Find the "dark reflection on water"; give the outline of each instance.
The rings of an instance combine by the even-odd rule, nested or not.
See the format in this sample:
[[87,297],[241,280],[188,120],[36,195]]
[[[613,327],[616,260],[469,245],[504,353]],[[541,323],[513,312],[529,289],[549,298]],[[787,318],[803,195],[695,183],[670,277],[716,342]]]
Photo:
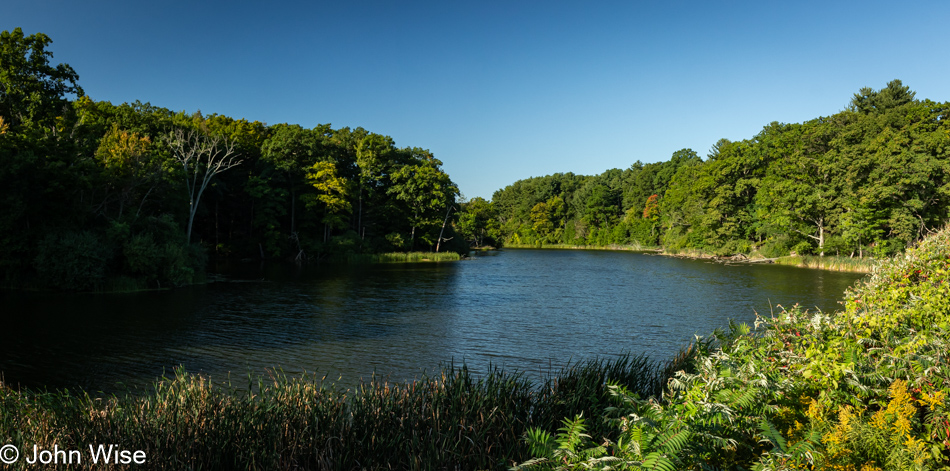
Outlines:
[[0,371],[7,383],[38,387],[117,391],[117,383],[140,387],[181,365],[191,372],[209,373],[216,382],[230,378],[240,386],[249,372],[258,375],[275,366],[288,374],[317,373],[348,387],[375,373],[398,381],[414,378],[447,362],[464,363],[478,373],[492,364],[537,374],[594,356],[610,356],[622,351],[644,352],[658,358],[669,357],[694,337],[727,325],[729,319],[751,323],[756,311],[765,314],[778,304],[836,310],[844,289],[859,277],[855,275],[768,265],[724,265],[628,252],[507,250],[456,263],[299,267],[257,264],[222,268],[235,281],[162,292],[116,295],[3,293],[0,338]]

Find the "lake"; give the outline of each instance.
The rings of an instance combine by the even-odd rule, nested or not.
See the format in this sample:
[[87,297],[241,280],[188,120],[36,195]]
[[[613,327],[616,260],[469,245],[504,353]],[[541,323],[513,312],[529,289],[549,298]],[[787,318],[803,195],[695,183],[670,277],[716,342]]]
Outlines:
[[458,262],[361,265],[324,265],[305,267],[257,263],[217,267],[230,281],[173,290],[128,294],[97,294],[1,293],[0,372],[7,383],[32,387],[71,388],[110,392],[145,386],[180,365],[190,372],[208,374],[215,383],[229,379],[237,386],[247,383],[247,374],[260,375],[276,367],[291,375],[315,373],[348,388],[375,374],[396,381],[410,380],[452,362],[480,373],[492,364],[538,376],[588,358],[613,356],[625,351],[667,359],[695,337],[728,325],[729,319],[751,324],[756,314],[796,304],[828,311],[838,310],[844,290],[862,275],[771,265],[730,265],[630,252],[567,250],[501,250]]

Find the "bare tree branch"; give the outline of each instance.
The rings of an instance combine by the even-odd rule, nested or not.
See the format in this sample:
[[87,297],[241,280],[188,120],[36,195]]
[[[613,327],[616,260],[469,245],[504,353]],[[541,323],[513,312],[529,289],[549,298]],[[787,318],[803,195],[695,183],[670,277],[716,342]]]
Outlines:
[[183,169],[187,191],[189,198],[189,218],[187,230],[187,239],[189,244],[193,225],[193,220],[201,197],[213,177],[242,163],[240,156],[236,151],[234,143],[220,135],[209,135],[194,129],[188,130],[177,128],[164,135],[163,139],[171,150],[174,157]]

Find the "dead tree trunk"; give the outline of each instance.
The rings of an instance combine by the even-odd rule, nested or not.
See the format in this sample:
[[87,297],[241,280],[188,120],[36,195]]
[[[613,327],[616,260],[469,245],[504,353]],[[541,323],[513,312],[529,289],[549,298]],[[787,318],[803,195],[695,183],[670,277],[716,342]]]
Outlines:
[[186,130],[177,128],[162,137],[183,170],[189,201],[189,216],[186,235],[186,241],[190,243],[194,217],[201,197],[211,179],[218,174],[240,164],[234,143],[219,135],[210,136],[197,130]]

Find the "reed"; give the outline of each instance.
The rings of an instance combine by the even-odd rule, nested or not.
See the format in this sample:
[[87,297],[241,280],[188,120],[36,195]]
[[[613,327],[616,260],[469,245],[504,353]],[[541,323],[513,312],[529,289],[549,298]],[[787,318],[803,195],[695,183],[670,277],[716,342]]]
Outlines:
[[120,293],[146,291],[149,287],[144,279],[120,275],[107,279],[101,292]]
[[[0,385],[0,442],[14,444],[25,450],[35,445],[79,450],[91,444],[118,444],[124,449],[145,451],[148,458],[145,469],[302,469],[333,470],[366,469],[503,469],[530,457],[522,436],[531,427],[557,429],[562,419],[581,413],[592,419],[590,433],[595,436],[614,433],[606,420],[597,421],[609,401],[608,383],[624,384],[643,398],[660,394],[675,367],[691,361],[692,351],[687,352],[670,362],[656,362],[644,356],[627,355],[578,363],[538,381],[493,367],[477,376],[464,367],[445,366],[437,375],[406,383],[391,383],[374,378],[351,390],[341,390],[314,377],[290,377],[280,374],[255,379],[245,390],[226,385],[213,385],[208,379],[178,370],[174,377],[159,382],[147,393],[95,398],[84,393],[19,391]],[[95,466],[87,460],[69,469],[90,469]],[[21,458],[18,469],[27,467]]]
[[561,244],[505,244],[503,248],[524,249],[551,249],[574,250],[592,250],[615,251],[639,251],[643,252],[660,250],[660,246],[643,245],[634,241],[634,243],[626,245],[613,244],[607,245],[583,245]]
[[778,264],[836,271],[863,273],[871,273],[873,267],[877,265],[880,261],[870,258],[855,258],[836,256],[808,256],[794,255],[777,258],[774,263]]
[[412,262],[428,262],[457,261],[461,259],[461,255],[455,252],[391,252],[393,253],[371,254],[350,254],[337,258],[331,259],[334,261],[340,261],[352,263],[389,263]]

